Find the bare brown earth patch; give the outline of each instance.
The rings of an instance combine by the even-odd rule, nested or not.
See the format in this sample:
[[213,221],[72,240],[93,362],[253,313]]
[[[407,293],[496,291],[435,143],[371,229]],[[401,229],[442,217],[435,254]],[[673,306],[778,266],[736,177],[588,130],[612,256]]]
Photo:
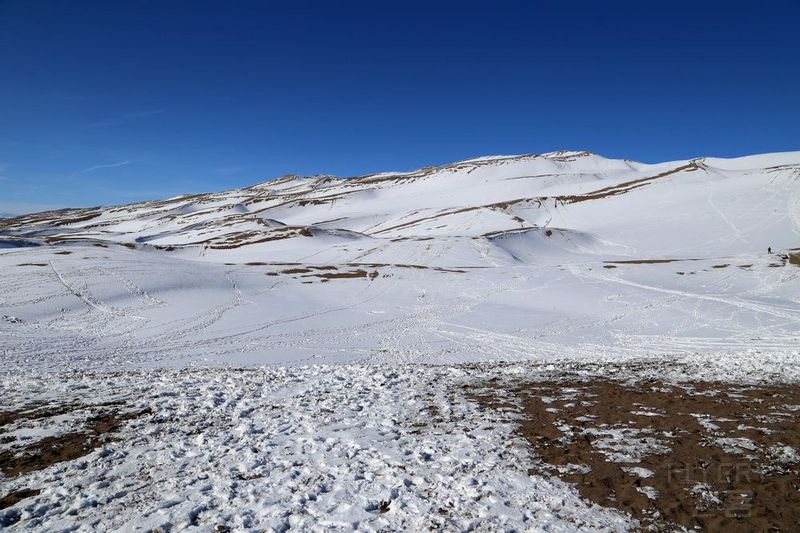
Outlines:
[[789,252],[791,253],[782,254],[778,256],[777,261],[769,264],[766,266],[776,268],[785,266],[787,263],[796,266],[800,266],[800,254]]
[[365,270],[359,269],[357,270],[338,272],[328,272],[317,274],[312,274],[312,276],[320,278],[323,280],[340,279],[363,278],[375,279],[379,275],[377,271],[368,272]]
[[311,269],[307,268],[290,268],[292,269],[287,269],[280,272],[280,273],[285,274],[293,275],[294,274],[301,274],[311,272]]
[[[0,509],[4,509],[20,502],[26,498],[31,498],[34,496],[38,496],[41,490],[37,489],[21,489],[5,495],[0,500]],[[0,526],[11,526],[19,522],[21,516],[17,513],[12,513],[0,518]]]
[[[480,268],[478,267],[467,267],[455,268],[433,267],[411,264],[367,263],[348,263],[341,266],[342,269],[349,266],[350,270],[340,270],[340,267],[325,265],[308,265],[292,264],[298,266],[278,271],[264,272],[268,276],[278,276],[283,274],[308,278],[312,277],[319,278],[324,282],[333,279],[363,278],[376,279],[381,273],[377,270],[390,267],[397,268],[420,270],[429,270],[438,272],[459,273],[465,273],[464,268]],[[391,273],[384,273],[383,276],[392,277]],[[267,265],[274,266],[278,264],[272,263]]]
[[732,384],[685,383],[673,384],[652,380],[624,383],[601,378],[589,380],[568,377],[539,382],[504,385],[493,383],[472,397],[486,407],[518,415],[519,431],[542,461],[532,473],[556,475],[575,485],[582,496],[599,504],[625,511],[638,519],[643,530],[672,531],[679,527],[712,531],[796,531],[800,520],[800,385],[751,386]]
[[10,493],[0,498],[0,510],[14,505],[20,501],[27,498],[38,495],[41,491],[37,489],[22,489]]
[[147,410],[135,411],[125,410],[123,405],[117,401],[89,406],[77,404],[34,406],[13,411],[0,411],[0,426],[4,427],[0,432],[0,438],[5,438],[5,442],[14,442],[13,436],[4,435],[14,423],[46,419],[65,414],[75,414],[81,417],[81,428],[50,436],[19,446],[12,446],[0,451],[0,470],[8,478],[21,474],[41,470],[57,463],[76,459],[84,456],[103,444],[112,440],[111,434],[118,430],[125,421],[142,416],[148,412]]
[[603,263],[612,264],[659,264],[676,262],[685,261],[694,261],[697,259],[637,259],[635,260],[626,260],[610,261],[606,261]]

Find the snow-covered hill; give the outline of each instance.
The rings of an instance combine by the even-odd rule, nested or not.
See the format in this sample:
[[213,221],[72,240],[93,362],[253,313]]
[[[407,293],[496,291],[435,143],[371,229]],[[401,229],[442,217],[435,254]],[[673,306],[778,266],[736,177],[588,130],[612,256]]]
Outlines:
[[573,356],[592,357],[605,353],[681,353],[699,350],[783,350],[796,345],[800,328],[800,287],[795,249],[800,245],[800,151],[729,159],[704,158],[655,164],[607,159],[589,152],[564,151],[538,155],[484,157],[410,172],[384,173],[350,178],[287,176],[241,189],[118,206],[54,211],[0,220],[2,313],[0,346],[8,358],[21,365],[57,359],[69,364],[146,364],[204,359],[215,363],[242,362],[377,360],[433,362]]
[[694,256],[712,257],[787,248],[799,245],[797,225],[800,171],[800,153],[771,154],[729,160],[708,158],[648,165],[624,160],[612,160],[587,152],[558,152],[540,155],[487,157],[402,173],[386,173],[350,178],[288,176],[241,189],[105,208],[71,209],[30,215],[0,222],[3,235],[49,243],[84,241],[119,243],[146,249],[169,249],[175,255],[223,262],[250,261],[413,263],[428,266],[482,266],[559,261],[565,256],[599,256],[608,259]]

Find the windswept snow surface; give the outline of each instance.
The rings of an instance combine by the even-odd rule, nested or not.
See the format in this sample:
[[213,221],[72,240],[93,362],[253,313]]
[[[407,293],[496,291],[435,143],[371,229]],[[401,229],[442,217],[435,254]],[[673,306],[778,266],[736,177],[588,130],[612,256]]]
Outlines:
[[[729,159],[707,158],[650,165],[583,152],[556,152],[539,155],[484,157],[416,171],[346,178],[288,176],[242,189],[119,206],[57,211],[0,220],[0,350],[5,408],[76,397],[118,398],[155,414],[126,422],[118,441],[83,458],[1,481],[8,492],[23,487],[42,488],[42,493],[0,512],[19,518],[16,528],[197,528],[208,531],[219,524],[242,528],[416,529],[437,525],[450,529],[624,530],[631,523],[619,514],[584,503],[569,485],[527,474],[525,450],[512,434],[513,420],[497,420],[464,397],[473,372],[525,372],[528,364],[562,365],[646,360],[691,374],[691,379],[800,380],[800,151]],[[379,513],[379,500],[392,500],[390,511]],[[47,433],[47,428],[29,428],[33,439]]]

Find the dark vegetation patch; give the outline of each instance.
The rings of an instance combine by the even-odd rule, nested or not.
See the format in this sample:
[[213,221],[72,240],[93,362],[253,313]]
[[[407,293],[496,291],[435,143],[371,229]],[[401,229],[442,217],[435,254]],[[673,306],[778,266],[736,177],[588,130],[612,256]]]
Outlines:
[[17,265],[18,266],[29,266],[44,267],[48,266],[48,264],[46,263],[22,263]]
[[54,252],[54,254],[59,255],[68,255],[73,253],[72,251],[66,250],[62,250],[64,251],[60,251]]
[[672,531],[680,527],[713,531],[795,531],[800,518],[800,385],[747,386],[734,384],[685,383],[673,384],[652,380],[624,383],[601,378],[588,380],[569,376],[540,382],[505,384],[494,382],[471,396],[485,407],[520,416],[518,430],[542,460],[531,473],[556,475],[575,485],[582,496],[601,505],[622,510],[636,517],[645,530]]
[[729,264],[720,264],[718,265],[713,265],[712,268],[717,269],[725,268],[729,266]]

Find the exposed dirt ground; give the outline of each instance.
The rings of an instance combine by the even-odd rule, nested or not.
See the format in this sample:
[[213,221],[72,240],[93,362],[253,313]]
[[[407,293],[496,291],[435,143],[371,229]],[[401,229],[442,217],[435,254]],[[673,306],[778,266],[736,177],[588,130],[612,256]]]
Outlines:
[[[0,452],[0,471],[7,478],[46,468],[54,464],[80,458],[113,438],[113,434],[125,420],[141,416],[145,412],[125,410],[124,404],[113,402],[88,406],[76,403],[45,405],[31,405],[19,410],[11,411],[0,411],[0,440],[5,446]],[[40,425],[63,415],[76,415],[80,421],[78,427],[62,433],[30,441],[21,440],[11,433],[15,430],[23,429],[29,426]],[[21,500],[39,494],[40,490],[24,488],[10,493],[0,490],[0,510],[9,507]],[[0,521],[0,526],[6,526],[15,523],[14,517],[8,518],[5,522]]]
[[800,385],[751,386],[697,383],[669,384],[657,381],[621,382],[598,378],[586,380],[570,377],[541,382],[511,384],[494,383],[473,396],[482,404],[519,418],[519,431],[542,460],[535,473],[549,473],[575,484],[581,495],[601,505],[625,511],[638,518],[644,530],[669,531],[677,527],[713,531],[799,531],[800,510]]
[[[107,403],[95,405],[90,407],[76,404],[37,406],[17,411],[0,411],[0,437],[6,443],[13,443],[10,448],[0,451],[0,470],[7,477],[42,469],[59,462],[71,460],[84,456],[107,440],[107,434],[113,433],[126,420],[140,416],[143,412],[124,412],[121,404]],[[50,418],[76,412],[84,417],[83,428],[43,438],[32,442],[15,445],[15,437],[6,434],[7,427],[20,422],[24,426],[26,421]]]

